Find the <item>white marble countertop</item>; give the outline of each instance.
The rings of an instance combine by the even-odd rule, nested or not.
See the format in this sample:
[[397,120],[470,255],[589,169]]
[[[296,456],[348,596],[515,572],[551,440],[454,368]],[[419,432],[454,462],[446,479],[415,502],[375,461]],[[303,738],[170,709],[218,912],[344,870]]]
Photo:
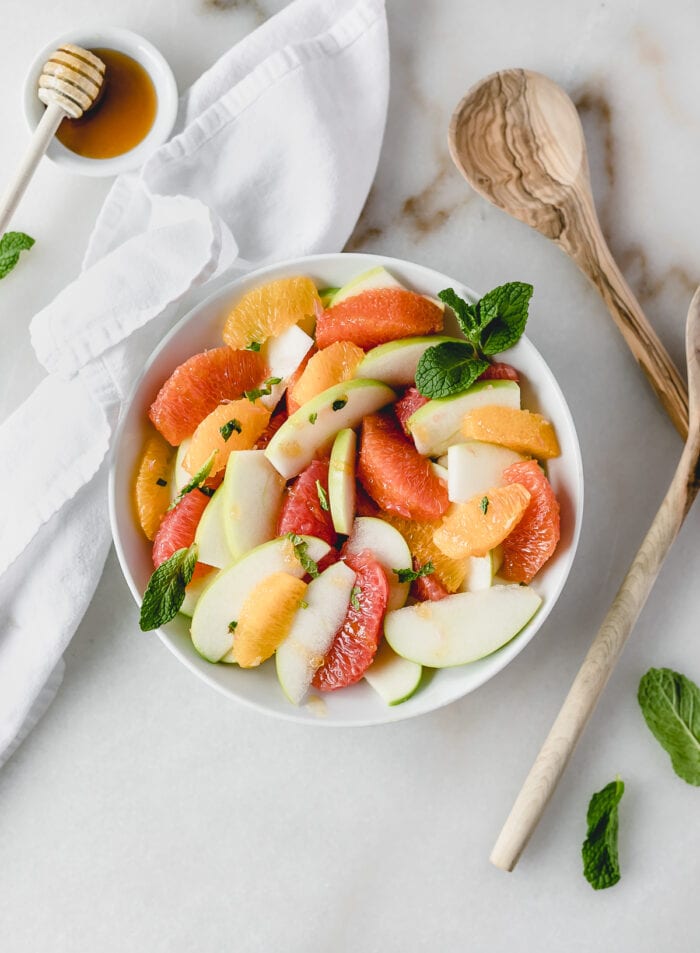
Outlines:
[[[565,86],[582,110],[590,150],[594,189],[610,244],[660,335],[680,363],[684,313],[700,272],[697,160],[700,149],[699,7],[694,2],[504,0],[497,4],[388,0],[392,49],[392,92],[386,140],[377,180],[350,247],[411,258],[483,288],[514,278],[534,282],[536,293],[529,333],[561,381],[579,429],[588,486],[582,541],[568,588],[538,637],[504,672],[471,696],[425,718],[376,729],[323,731],[270,719],[229,702],[195,679],[158,641],[138,633],[137,612],[112,553],[93,604],[67,653],[64,685],[47,715],[0,774],[0,946],[8,953],[288,951],[589,951],[696,951],[700,940],[696,909],[700,848],[698,791],[679,780],[643,723],[635,697],[640,676],[652,665],[675,667],[700,682],[697,591],[699,509],[692,512],[550,809],[516,872],[506,876],[487,862],[492,842],[674,469],[680,443],[595,293],[555,247],[475,197],[450,164],[445,138],[450,111],[471,82],[496,68],[521,65],[546,72]],[[109,182],[72,177],[45,162],[13,223],[38,239],[29,259],[0,286],[0,417],[16,406],[42,376],[28,342],[27,322],[77,271],[88,234]],[[168,57],[183,88],[233,42],[283,5],[279,0],[184,0],[168,5],[121,0],[118,21],[151,37]],[[75,22],[115,23],[114,5],[103,0],[3,1],[1,180],[7,178],[26,137],[20,104],[20,80],[36,49]],[[580,848],[589,796],[619,773],[627,783],[620,824],[621,884],[595,894],[581,876]]]

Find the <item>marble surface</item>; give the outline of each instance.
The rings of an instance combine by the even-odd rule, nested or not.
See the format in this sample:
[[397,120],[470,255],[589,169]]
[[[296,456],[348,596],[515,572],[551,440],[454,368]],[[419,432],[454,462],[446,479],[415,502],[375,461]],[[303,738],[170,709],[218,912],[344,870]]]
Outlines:
[[[529,333],[560,379],[580,432],[588,497],[580,549],[567,590],[538,637],[499,677],[457,704],[418,720],[370,730],[321,731],[275,721],[226,701],[190,675],[157,641],[138,633],[137,612],[112,554],[92,606],[67,653],[65,682],[50,711],[0,774],[0,944],[7,953],[210,951],[513,951],[696,951],[700,940],[696,909],[700,848],[697,790],[678,780],[642,721],[635,698],[639,677],[652,665],[674,666],[700,682],[697,624],[700,509],[692,512],[551,807],[516,872],[506,876],[487,863],[491,844],[674,469],[680,444],[592,288],[554,246],[475,197],[450,164],[445,138],[449,113],[471,82],[495,68],[519,65],[544,71],[563,84],[580,107],[590,150],[594,190],[607,236],[626,276],[674,357],[681,362],[683,317],[700,272],[700,238],[697,232],[700,62],[696,51],[700,9],[692,0],[502,1],[498,4],[388,0],[393,83],[386,140],[376,182],[349,247],[415,259],[485,289],[512,278],[533,281],[536,291]],[[0,287],[0,417],[8,413],[41,376],[26,335],[29,318],[75,274],[108,181],[77,179],[45,162],[14,222],[38,239],[32,254]],[[231,44],[283,5],[279,0],[181,0],[175,5],[121,0],[118,23],[150,36],[168,57],[183,88]],[[20,77],[37,48],[75,22],[114,23],[114,5],[101,0],[2,1],[5,47],[0,69],[3,97],[0,176],[6,179],[26,137],[20,106]],[[623,881],[611,890],[595,894],[581,876],[580,850],[588,797],[619,773],[628,783],[619,824]]]

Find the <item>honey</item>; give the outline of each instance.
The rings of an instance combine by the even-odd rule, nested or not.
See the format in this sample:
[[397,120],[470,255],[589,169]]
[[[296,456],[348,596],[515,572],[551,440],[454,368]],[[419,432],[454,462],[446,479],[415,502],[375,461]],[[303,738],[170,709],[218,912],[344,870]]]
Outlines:
[[103,90],[94,106],[79,119],[64,119],[58,129],[56,136],[64,146],[76,154],[89,158],[102,159],[110,158],[124,154],[139,144],[152,128],[157,109],[157,97],[153,82],[147,71],[131,57],[117,50],[97,48],[91,51],[104,62],[106,69]]

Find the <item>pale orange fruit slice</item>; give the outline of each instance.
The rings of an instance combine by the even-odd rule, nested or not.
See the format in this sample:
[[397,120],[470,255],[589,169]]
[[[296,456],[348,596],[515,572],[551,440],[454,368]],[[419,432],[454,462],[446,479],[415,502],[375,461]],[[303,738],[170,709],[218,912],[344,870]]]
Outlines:
[[224,468],[232,451],[251,449],[267,426],[271,412],[258,401],[252,402],[245,398],[220,404],[199,424],[192,437],[190,445],[183,461],[183,468],[193,476],[207,461],[212,453],[216,451],[210,476]]
[[516,483],[504,487],[491,489],[485,494],[476,496],[464,503],[454,504],[444,518],[441,525],[434,533],[433,540],[441,552],[454,559],[485,555],[503,541],[521,520],[530,501],[530,494],[524,486]]
[[242,606],[239,619],[235,621],[233,654],[237,663],[243,668],[256,667],[272,655],[288,634],[295,614],[300,609],[307,584],[302,580],[283,572],[276,572],[265,578],[255,586]]
[[319,351],[310,358],[299,379],[294,385],[290,397],[299,407],[318,394],[336,384],[352,379],[355,370],[364,357],[364,351],[352,342],[338,341]]
[[139,466],[134,487],[135,501],[139,522],[144,533],[149,540],[153,540],[164,514],[168,508],[171,500],[171,489],[173,449],[160,434],[153,433],[146,442]]
[[271,336],[278,336],[289,327],[322,312],[322,307],[316,287],[309,277],[300,276],[275,280],[252,290],[244,295],[228,315],[223,331],[223,339],[228,346],[235,349],[249,347],[252,343],[262,344]]
[[539,414],[524,410],[494,405],[487,405],[469,412],[465,417],[462,424],[462,433],[465,438],[504,446],[524,455],[531,456],[541,459],[549,459],[560,455],[560,449],[553,425]]
[[468,559],[464,558],[453,559],[441,551],[434,542],[433,535],[441,525],[441,521],[425,522],[418,522],[390,513],[375,514],[396,528],[404,537],[412,555],[421,566],[429,562],[433,564],[436,575],[450,593],[456,592],[464,581],[469,567]]

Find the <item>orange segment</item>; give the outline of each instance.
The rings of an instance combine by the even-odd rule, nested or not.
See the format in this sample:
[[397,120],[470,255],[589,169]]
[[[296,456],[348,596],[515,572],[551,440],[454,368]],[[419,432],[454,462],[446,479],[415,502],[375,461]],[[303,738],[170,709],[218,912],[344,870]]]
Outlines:
[[450,593],[456,592],[466,577],[469,564],[467,559],[454,559],[444,554],[435,544],[433,534],[441,525],[440,521],[419,523],[391,513],[380,513],[380,517],[393,526],[402,534],[412,555],[421,566],[432,561],[436,574]]
[[485,555],[503,541],[521,520],[530,501],[530,494],[524,486],[515,483],[505,487],[492,489],[486,494],[476,496],[464,503],[453,505],[444,518],[442,524],[434,533],[433,539],[436,546],[446,555],[454,559]]
[[271,412],[258,401],[252,402],[245,398],[244,399],[222,403],[201,422],[195,431],[183,463],[184,469],[193,476],[205,464],[212,452],[217,451],[210,474],[212,475],[224,468],[232,451],[252,448],[267,426]]
[[147,440],[139,466],[134,488],[136,507],[141,528],[149,540],[153,540],[162,518],[170,503],[171,495],[172,462],[173,450],[160,434],[153,434]]
[[255,586],[242,606],[239,619],[234,633],[234,654],[236,662],[243,668],[256,667],[272,655],[288,634],[291,624],[304,596],[306,585],[302,580],[283,572],[276,572],[264,579]]
[[473,410],[465,416],[462,425],[462,434],[467,439],[502,445],[524,455],[533,456],[539,459],[549,459],[560,455],[560,447],[552,424],[539,414],[525,410],[493,405],[489,405]]
[[338,341],[314,354],[309,360],[299,379],[295,384],[291,393],[292,400],[300,406],[318,394],[334,385],[352,379],[356,368],[364,356],[364,351],[355,344],[345,341]]
[[323,309],[316,288],[310,278],[300,276],[272,281],[245,294],[229,314],[223,330],[223,338],[226,344],[233,348],[246,348],[253,342],[263,343],[269,336],[279,336],[284,330],[306,318],[313,317]]

